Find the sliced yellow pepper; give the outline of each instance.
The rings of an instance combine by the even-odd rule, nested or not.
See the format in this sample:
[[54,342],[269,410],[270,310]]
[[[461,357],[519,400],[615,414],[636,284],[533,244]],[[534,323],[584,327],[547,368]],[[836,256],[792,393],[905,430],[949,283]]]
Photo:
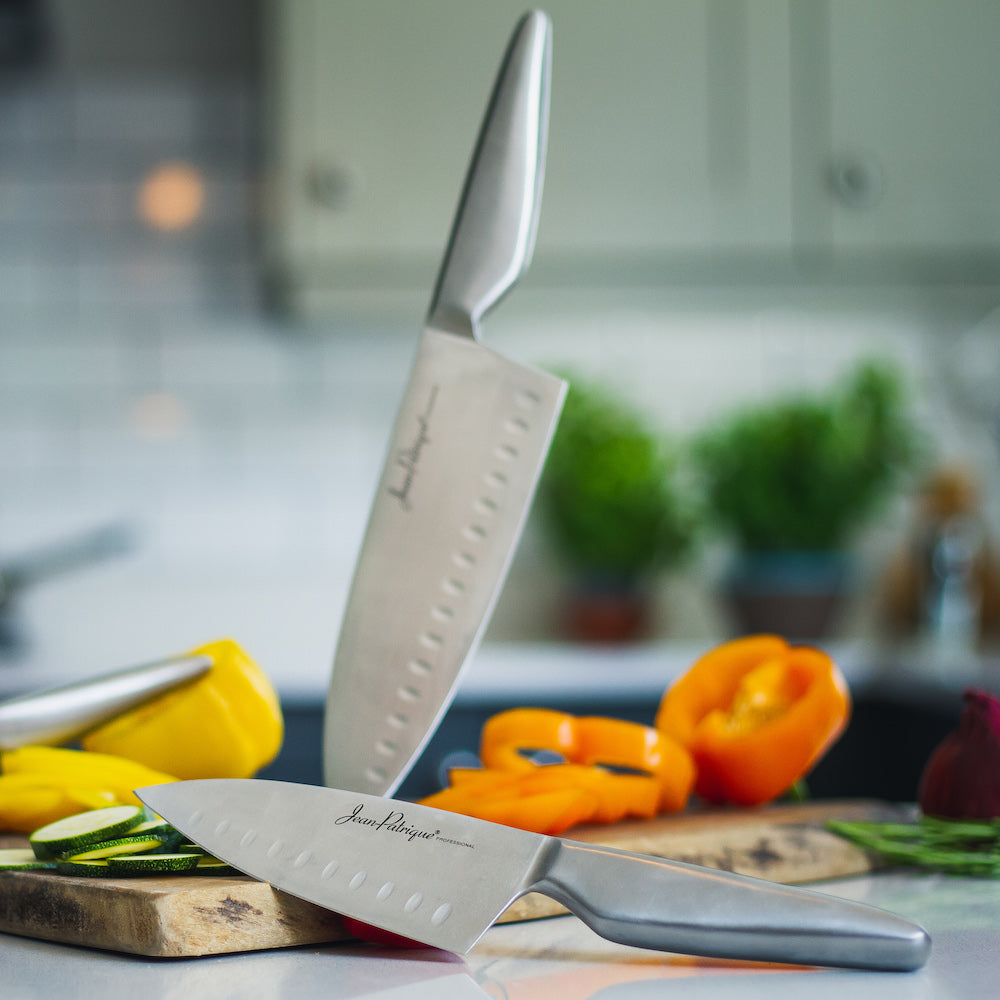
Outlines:
[[193,650],[191,655],[208,654],[213,660],[213,666],[203,677],[118,717],[86,735],[81,744],[88,750],[126,757],[182,778],[248,778],[276,757],[283,740],[283,721],[278,696],[264,672],[233,640],[220,640]]
[[86,810],[121,804],[112,792],[104,788],[87,786],[59,780],[50,775],[18,774],[14,775],[0,775],[0,830],[22,833],[29,833],[46,824]]
[[28,833],[47,823],[85,810],[120,804],[141,804],[132,791],[137,788],[176,780],[173,776],[118,757],[84,751],[43,746],[28,746],[0,754],[0,829]]

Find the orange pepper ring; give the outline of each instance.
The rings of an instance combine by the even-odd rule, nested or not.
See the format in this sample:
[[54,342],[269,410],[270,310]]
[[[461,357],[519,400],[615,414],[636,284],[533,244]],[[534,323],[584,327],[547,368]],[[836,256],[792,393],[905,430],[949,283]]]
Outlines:
[[567,760],[572,760],[576,747],[576,718],[570,714],[543,708],[516,708],[499,713],[488,719],[482,730],[480,756],[485,767],[512,770],[530,770],[534,764],[521,753],[525,750],[550,750],[560,754]]
[[656,778],[661,787],[660,808],[665,811],[677,811],[685,805],[694,782],[694,766],[689,753],[669,736],[641,723],[606,717],[576,717],[569,714],[546,709],[522,708],[499,713],[488,720],[482,731],[480,756],[485,767],[530,772],[534,766],[520,751],[527,749],[547,749],[559,753],[567,763],[583,765],[606,765],[623,768]]

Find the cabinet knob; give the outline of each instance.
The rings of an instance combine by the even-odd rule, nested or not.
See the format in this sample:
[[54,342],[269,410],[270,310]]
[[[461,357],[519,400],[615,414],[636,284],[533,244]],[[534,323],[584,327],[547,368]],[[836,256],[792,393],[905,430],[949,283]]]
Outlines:
[[327,163],[316,163],[307,169],[305,180],[305,188],[308,198],[317,205],[330,210],[341,210],[347,208],[353,200],[357,190],[357,180],[353,171],[343,165]]
[[830,166],[828,177],[829,185],[837,201],[845,207],[853,209],[866,209],[874,207],[881,200],[884,190],[884,177],[881,165],[874,156],[867,154],[853,154],[835,158]]

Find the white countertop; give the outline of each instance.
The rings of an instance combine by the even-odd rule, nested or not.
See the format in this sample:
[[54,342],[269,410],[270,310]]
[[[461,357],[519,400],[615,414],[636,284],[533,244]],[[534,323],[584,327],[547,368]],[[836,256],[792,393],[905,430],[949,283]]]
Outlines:
[[996,1000],[1000,978],[1000,883],[995,881],[898,874],[881,875],[827,883],[823,890],[886,908],[923,924],[933,939],[932,955],[926,967],[913,973],[880,973],[806,968],[692,958],[630,948],[603,941],[572,916],[496,926],[464,957],[431,950],[395,951],[355,943],[191,959],[148,959],[0,935],[0,966],[3,970],[3,996],[9,1000],[95,1000],[238,998],[357,1000],[483,1000],[488,997],[515,1000],[688,1000],[782,1000],[786,998],[817,1000]]

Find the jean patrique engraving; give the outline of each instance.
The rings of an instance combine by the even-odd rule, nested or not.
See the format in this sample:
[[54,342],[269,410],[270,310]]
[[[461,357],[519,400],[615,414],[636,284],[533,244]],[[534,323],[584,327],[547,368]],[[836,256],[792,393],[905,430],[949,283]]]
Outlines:
[[393,467],[401,471],[401,478],[398,484],[390,485],[388,489],[389,495],[398,500],[402,508],[407,511],[411,509],[410,494],[424,449],[430,442],[429,426],[439,390],[437,385],[431,387],[430,395],[423,412],[418,415],[416,435],[412,443],[397,450]]
[[431,830],[421,829],[408,822],[403,810],[391,810],[382,817],[365,814],[364,803],[358,803],[351,812],[340,816],[334,821],[335,825],[356,824],[368,827],[375,831],[384,831],[405,836],[408,841],[421,840],[436,840],[453,845],[472,848],[472,844],[442,836],[440,830]]

